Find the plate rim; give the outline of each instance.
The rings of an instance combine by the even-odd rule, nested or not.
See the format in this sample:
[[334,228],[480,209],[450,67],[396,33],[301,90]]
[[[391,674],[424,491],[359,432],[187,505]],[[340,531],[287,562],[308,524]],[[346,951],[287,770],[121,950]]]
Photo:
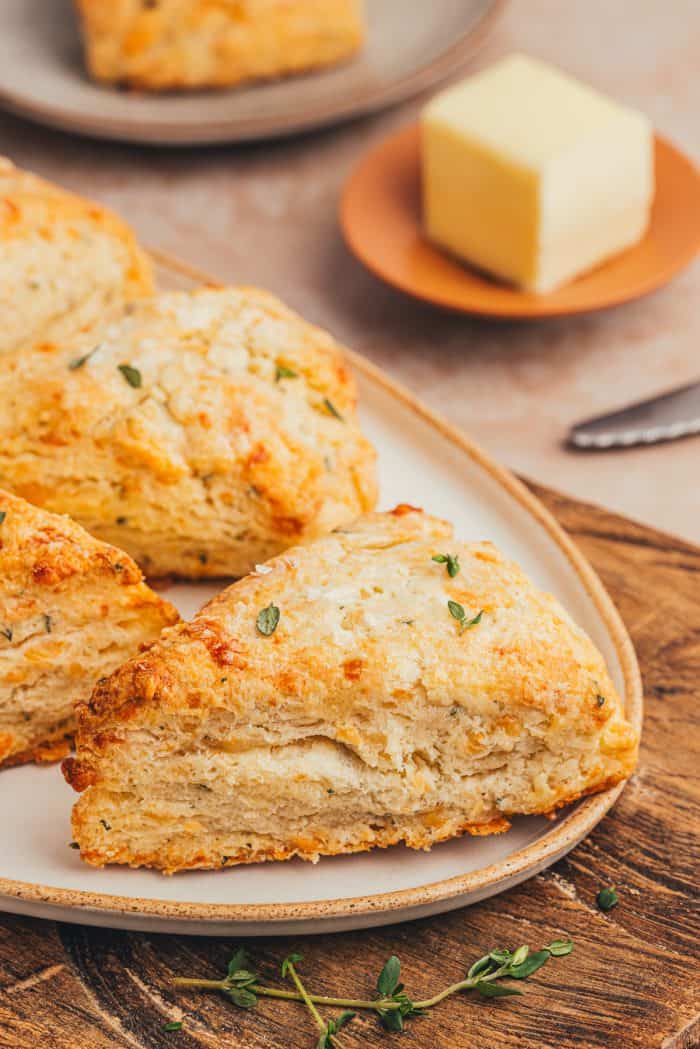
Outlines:
[[[339,211],[340,224],[345,243],[353,255],[369,272],[383,283],[419,301],[456,314],[524,321],[529,320],[537,321],[598,312],[636,300],[661,288],[693,261],[700,250],[700,241],[635,285],[630,290],[597,295],[593,303],[580,302],[572,304],[560,303],[546,295],[530,298],[527,304],[523,301],[525,293],[502,286],[511,293],[503,304],[461,303],[446,295],[428,293],[387,270],[376,262],[375,256],[367,251],[357,234],[352,212],[356,205],[354,198],[361,179],[382,155],[404,139],[420,139],[420,122],[415,120],[391,132],[363,154],[346,179],[342,190]],[[653,132],[655,158],[661,152],[675,163],[692,172],[698,178],[698,193],[700,198],[700,176],[691,157],[661,134]],[[655,227],[650,223],[648,233],[653,233]],[[601,270],[609,264],[604,261]]]
[[[154,145],[180,146],[248,142],[269,138],[280,139],[372,114],[406,100],[455,73],[471,58],[482,45],[496,21],[500,18],[509,0],[485,0],[489,4],[476,22],[439,55],[379,90],[365,89],[359,100],[322,104],[307,109],[295,119],[280,122],[280,116],[238,118],[208,121],[200,129],[190,125],[184,131],[175,114],[171,120],[136,121],[121,117],[90,117],[73,108],[49,103],[38,103],[27,98],[26,94],[0,84],[0,101],[3,107],[20,116],[41,124],[93,138]],[[99,130],[94,124],[99,119]]]
[[[584,799],[541,838],[501,860],[480,869],[419,886],[370,895],[327,900],[256,904],[215,904],[145,898],[63,888],[0,877],[0,900],[14,900],[61,907],[72,912],[69,920],[80,921],[80,914],[125,915],[189,922],[268,925],[323,919],[357,919],[380,912],[387,915],[387,924],[400,920],[401,912],[475,892],[540,870],[577,844],[608,812],[626,786],[626,781]],[[401,402],[478,465],[533,517],[560,549],[579,578],[604,623],[616,652],[623,676],[626,711],[636,730],[641,731],[643,708],[642,681],[636,655],[622,618],[592,565],[538,498],[510,471],[496,462],[465,434],[424,404],[417,396],[360,354],[345,350],[352,368]],[[158,249],[148,250],[153,261],[163,269],[200,284],[223,285],[211,275]]]

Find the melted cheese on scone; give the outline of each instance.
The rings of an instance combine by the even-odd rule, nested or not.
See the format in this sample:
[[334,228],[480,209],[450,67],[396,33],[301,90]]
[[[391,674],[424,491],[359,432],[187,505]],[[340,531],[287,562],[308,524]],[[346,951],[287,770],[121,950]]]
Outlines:
[[67,754],[69,737],[74,729],[74,705],[87,699],[97,679],[107,675],[138,650],[140,645],[157,637],[162,628],[177,621],[177,612],[147,587],[133,561],[121,551],[96,540],[69,519],[50,514],[0,490],[0,764],[32,760],[55,760]]
[[107,209],[74,195],[0,158],[0,313],[3,322],[0,331],[0,352],[33,347],[47,350],[64,342],[90,338],[94,328],[119,315],[127,301],[151,294],[153,283],[149,261],[138,247],[130,229]]
[[157,4],[134,0],[76,0],[82,19],[88,68],[96,79],[111,82],[117,81],[152,90],[233,85],[249,80],[297,73],[342,61],[357,51],[364,40],[362,0],[158,0]]
[[339,346],[329,335],[308,324],[266,292],[241,288],[164,294],[135,306],[127,317],[103,334],[91,352],[77,356],[66,350],[21,358],[0,377],[0,484],[46,509],[69,513],[94,535],[127,550],[148,574],[194,577],[238,576],[294,542],[320,535],[372,508],[376,495],[374,452],[360,431],[355,412],[356,391]]
[[[70,780],[83,793],[74,810],[73,833],[87,862],[147,865],[168,871],[300,856],[306,859],[400,842],[421,849],[466,831],[478,835],[506,829],[513,813],[548,813],[582,795],[611,785],[631,774],[638,744],[600,653],[551,595],[542,593],[489,543],[457,543],[448,524],[402,506],[391,514],[370,514],[322,539],[287,551],[215,598],[191,622],[175,628],[97,687],[89,705],[81,709],[76,758],[64,766]],[[460,571],[451,575],[435,555],[457,556]]]

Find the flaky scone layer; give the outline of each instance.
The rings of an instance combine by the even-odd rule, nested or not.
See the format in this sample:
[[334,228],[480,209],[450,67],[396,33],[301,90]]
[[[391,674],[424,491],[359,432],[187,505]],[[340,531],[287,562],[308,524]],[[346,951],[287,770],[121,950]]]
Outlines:
[[91,338],[95,330],[120,314],[126,302],[153,293],[153,279],[149,261],[137,245],[130,228],[104,207],[75,195],[13,165],[8,159],[0,157],[0,352],[36,348],[43,350]]
[[149,90],[230,86],[246,81],[298,73],[338,62],[357,52],[364,39],[363,5],[361,0],[176,0],[161,0],[157,3],[145,3],[140,0],[76,0],[81,17],[89,72],[98,80],[123,83]]
[[[99,685],[80,714],[76,756],[63,767],[81,797],[74,809],[73,829],[84,859],[97,865],[114,862],[153,866],[168,871],[297,856],[308,859],[402,841],[419,849],[462,832],[489,833],[507,828],[512,813],[547,813],[586,793],[602,789],[631,774],[638,743],[598,650],[551,596],[542,593],[489,543],[457,543],[448,524],[401,506],[391,514],[370,514],[322,539],[287,551],[215,598],[192,621],[169,630],[149,649]],[[259,613],[273,604],[280,611],[278,626],[266,636],[257,626]],[[451,575],[435,555],[458,555],[459,571]]]
[[86,701],[98,679],[108,674],[179,618],[175,610],[147,587],[133,561],[121,551],[94,539],[72,521],[38,509],[0,489],[0,765],[32,760],[51,761],[64,757],[70,747],[68,741],[75,728],[74,705]]
[[75,356],[62,352],[24,357],[0,376],[0,485],[54,512],[69,513],[94,535],[127,550],[150,576],[173,574],[190,578],[245,575],[257,563],[299,541],[323,534],[372,507],[376,498],[375,455],[357,422],[355,385],[336,341],[303,320],[272,296],[253,288],[162,294],[133,308],[123,320],[106,331],[90,354]]

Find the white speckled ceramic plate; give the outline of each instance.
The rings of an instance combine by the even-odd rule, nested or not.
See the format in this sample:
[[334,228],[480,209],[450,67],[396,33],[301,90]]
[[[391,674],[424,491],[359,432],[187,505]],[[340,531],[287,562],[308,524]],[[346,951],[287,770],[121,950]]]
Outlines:
[[[385,924],[449,910],[498,893],[549,866],[580,841],[606,813],[622,791],[622,785],[573,805],[553,822],[537,817],[518,818],[507,833],[490,837],[463,837],[421,853],[398,847],[353,856],[324,858],[316,865],[295,861],[181,874],[169,878],[150,871],[87,867],[68,846],[70,809],[75,797],[56,767],[23,767],[0,772],[0,824],[4,832],[0,855],[0,909],[61,920],[123,928],[215,935],[262,935],[323,932]],[[602,649],[634,725],[641,727],[642,691],[635,655],[620,618],[592,568],[546,510],[510,473],[493,463],[484,453],[362,358],[351,357],[361,386],[363,425],[378,449],[382,508],[406,501],[454,521],[458,534],[467,539],[491,538],[542,586],[554,592]],[[211,584],[173,586],[167,595],[189,616],[216,590]],[[162,283],[189,286],[198,275],[161,258]]]
[[462,67],[482,39],[505,0],[432,0],[413,4],[400,0],[369,0],[367,45],[354,60],[325,71],[229,90],[158,95],[123,91],[94,84],[85,76],[76,21],[70,0],[0,0],[0,104],[36,121],[90,136],[153,144],[183,145],[232,142],[287,135],[375,111],[430,87]]

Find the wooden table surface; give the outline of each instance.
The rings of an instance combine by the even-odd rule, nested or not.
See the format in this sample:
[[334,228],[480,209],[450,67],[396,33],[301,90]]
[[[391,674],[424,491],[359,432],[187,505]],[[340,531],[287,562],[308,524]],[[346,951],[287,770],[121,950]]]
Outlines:
[[[279,960],[292,950],[301,950],[311,989],[332,994],[370,994],[380,967],[391,952],[400,956],[409,994],[423,995],[461,978],[470,962],[494,946],[542,945],[567,932],[576,941],[574,954],[551,962],[524,984],[525,998],[484,1001],[465,994],[410,1022],[404,1034],[385,1034],[371,1017],[355,1020],[342,1034],[348,1048],[401,1045],[449,1049],[693,1049],[700,1046],[697,883],[700,800],[698,785],[698,700],[700,696],[700,549],[608,513],[538,488],[539,494],[588,555],[616,600],[637,648],[645,684],[646,714],[640,767],[614,809],[580,846],[553,868],[499,897],[444,916],[377,930],[296,940],[261,940],[247,944],[263,975],[276,980]],[[229,941],[107,931],[8,916],[0,917],[0,1046],[9,1049],[77,1049],[235,1047],[250,1049],[311,1049],[317,1041],[312,1022],[300,1006],[263,1001],[255,1012],[242,1012],[214,994],[177,992],[169,983],[171,975],[216,976],[223,972],[233,945]],[[599,887],[617,885],[620,905],[605,916],[594,905]],[[183,1020],[182,1031],[165,1033],[163,1024]]]

